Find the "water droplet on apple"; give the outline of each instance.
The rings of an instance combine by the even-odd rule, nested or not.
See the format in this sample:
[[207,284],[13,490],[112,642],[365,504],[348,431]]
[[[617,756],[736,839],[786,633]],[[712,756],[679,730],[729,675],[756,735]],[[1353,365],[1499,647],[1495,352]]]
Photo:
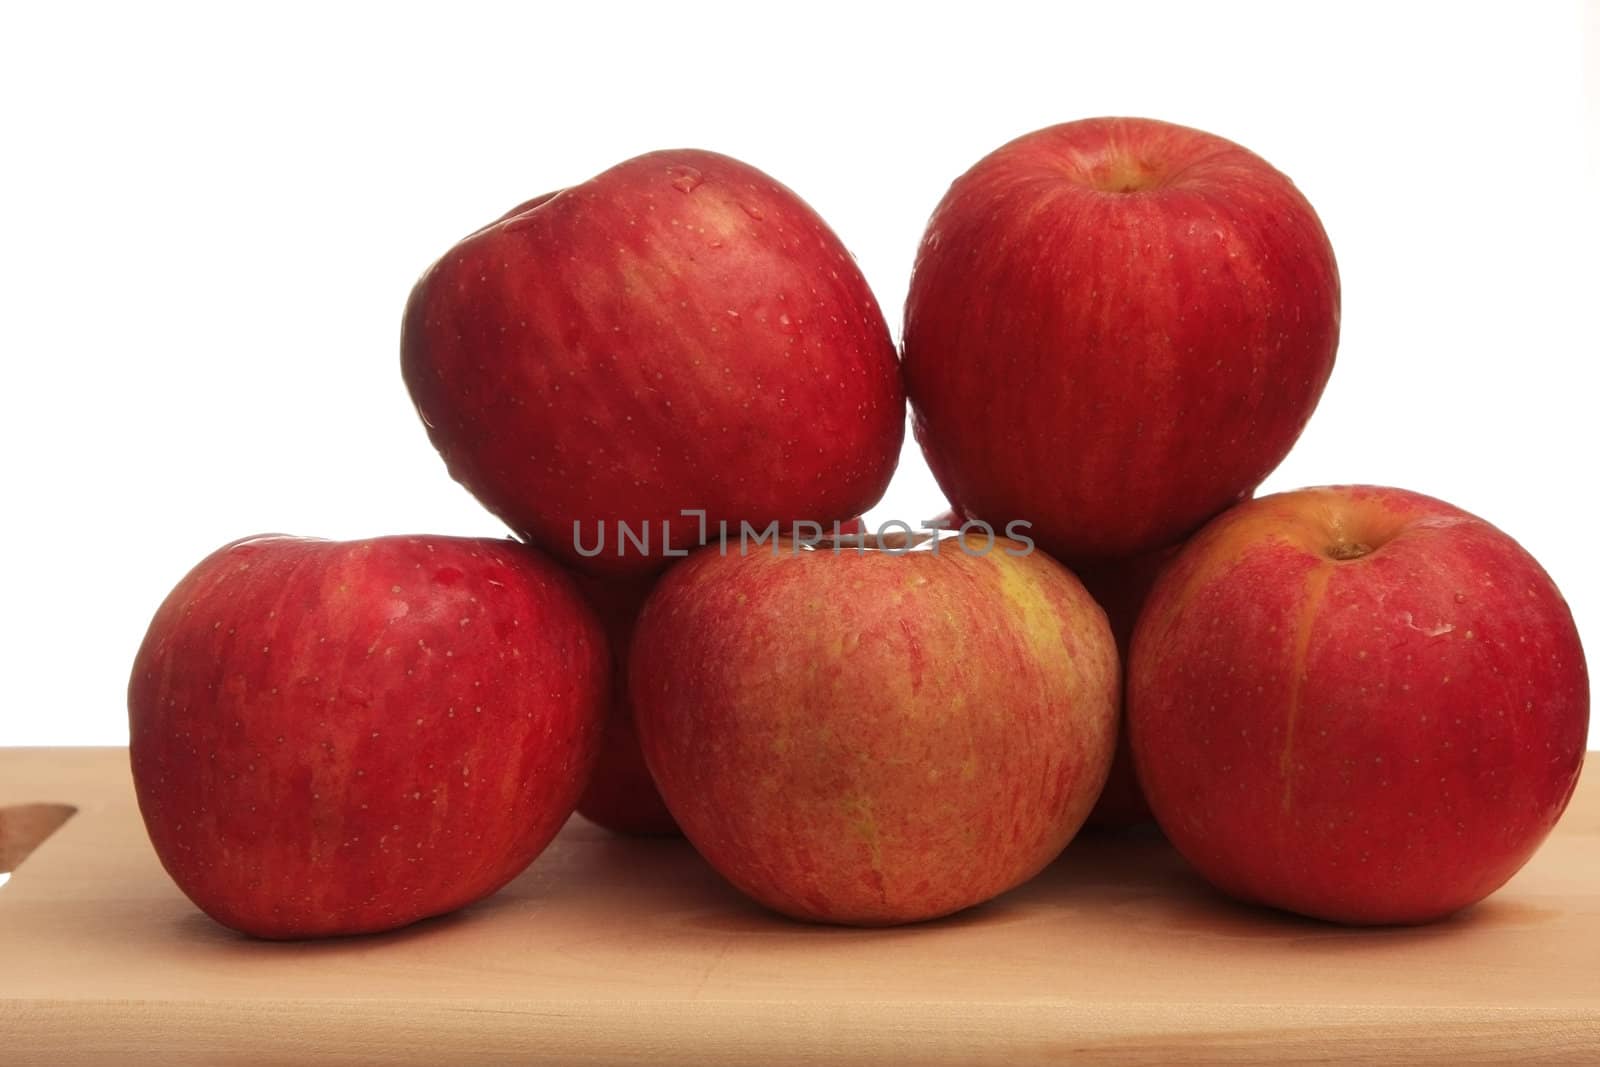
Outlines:
[[674,188],[683,193],[690,193],[704,182],[703,176],[698,169],[688,166],[676,166],[668,170],[673,176],[671,183]]

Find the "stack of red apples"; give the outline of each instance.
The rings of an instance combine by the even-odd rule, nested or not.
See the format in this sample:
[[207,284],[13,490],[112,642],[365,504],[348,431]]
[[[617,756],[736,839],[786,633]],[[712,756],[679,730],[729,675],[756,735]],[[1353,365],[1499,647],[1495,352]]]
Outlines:
[[[1394,487],[1330,486],[1251,499],[1303,430],[1335,365],[1341,290],[1331,246],[1312,207],[1286,176],[1246,149],[1210,134],[1146,119],[1090,119],[1040,130],[1001,146],[956,180],[932,216],[914,262],[899,353],[877,303],[845,245],[796,194],[753,167],[707,151],[657,151],[523,204],[452,247],[417,283],[404,310],[401,368],[420,418],[450,473],[516,534],[501,540],[419,535],[341,542],[273,535],[232,542],[197,565],[162,603],[134,663],[129,694],[132,768],[142,814],[159,857],[185,894],[222,924],[280,939],[384,930],[464,906],[497,890],[536,858],[574,811],[623,834],[681,834],[731,884],[775,911],[805,920],[876,925],[931,919],[979,904],[1033,877],[1082,829],[1151,821],[1207,881],[1240,900],[1346,923],[1415,923],[1445,917],[1496,890],[1531,856],[1563,811],[1581,771],[1588,720],[1587,669],[1569,610],[1546,572],[1504,532],[1446,503]],[[856,520],[885,492],[902,443],[908,400],[915,434],[951,509],[937,537],[878,540]]]

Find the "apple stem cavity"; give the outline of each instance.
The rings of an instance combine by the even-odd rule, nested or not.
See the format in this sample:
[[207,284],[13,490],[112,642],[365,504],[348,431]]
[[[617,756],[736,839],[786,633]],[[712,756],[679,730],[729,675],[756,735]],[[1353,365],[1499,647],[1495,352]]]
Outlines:
[[1330,558],[1340,561],[1354,560],[1368,555],[1373,551],[1373,547],[1363,542],[1342,542],[1330,545],[1326,552]]

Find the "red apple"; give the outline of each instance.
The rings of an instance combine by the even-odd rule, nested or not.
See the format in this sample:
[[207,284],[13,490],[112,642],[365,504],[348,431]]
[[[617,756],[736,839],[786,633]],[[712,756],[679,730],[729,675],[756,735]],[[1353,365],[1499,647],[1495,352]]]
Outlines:
[[818,216],[792,192],[756,169],[722,155],[688,150],[658,152],[626,161],[582,184],[528,202],[455,246],[420,279],[410,297],[403,324],[401,367],[417,409],[451,474],[508,524],[569,564],[596,573],[645,573],[659,568],[668,550],[699,543],[700,510],[713,537],[719,523],[821,522],[857,515],[877,500],[889,481],[903,434],[904,398],[895,351],[879,308],[851,256]]
[[287,938],[382,931],[459,908],[494,892],[535,859],[573,810],[599,746],[608,665],[600,626],[565,575],[537,552],[513,542],[418,536],[339,542],[271,535],[234,542],[206,558],[179,583],[157,611],[133,666],[128,697],[132,772],[141,813],[160,861],[185,893],[217,922],[257,936]]
[[579,587],[602,622],[611,649],[613,668],[610,706],[600,753],[587,787],[576,807],[579,814],[615,832],[639,835],[665,835],[679,832],[651,777],[636,736],[627,678],[627,655],[638,616],[655,582],[654,578],[609,578],[580,574],[575,575]]
[[640,738],[651,773],[684,833],[715,869],[741,890],[774,910],[802,919],[865,925],[891,924],[937,917],[980,903],[1027,880],[1058,854],[1082,823],[1106,777],[1115,737],[1119,680],[1114,644],[1103,613],[1065,567],[1010,540],[974,536],[944,539],[913,552],[830,550],[736,553],[706,549],[667,573],[646,605],[631,647],[630,677]]
[[1043,129],[1001,146],[956,181],[931,218],[917,257],[905,316],[905,370],[918,438],[939,483],[959,510],[997,524],[1024,518],[1040,547],[1062,559],[1123,558],[1172,543],[1248,493],[1285,455],[1318,401],[1334,361],[1339,322],[1339,282],[1331,247],[1311,206],[1286,177],[1240,146],[1200,131],[1142,119],[1092,119]]
[[[1162,568],[1173,555],[1173,549],[1162,549],[1129,559],[1104,562],[1080,567],[1076,572],[1088,591],[1106,612],[1122,663],[1126,665],[1132,634],[1146,598]],[[1087,825],[1102,829],[1122,829],[1148,822],[1151,815],[1136,776],[1124,716],[1107,781],[1087,821]]]
[[1139,778],[1164,833],[1205,878],[1235,897],[1348,924],[1413,923],[1441,918],[1480,900],[1508,880],[1538,847],[1567,805],[1582,765],[1589,710],[1586,664],[1570,612],[1552,580],[1516,542],[1488,523],[1435,499],[1396,489],[1334,486],[1264,497],[1227,512],[1190,541],[1156,582],[1135,631],[1128,683],[1131,738]]

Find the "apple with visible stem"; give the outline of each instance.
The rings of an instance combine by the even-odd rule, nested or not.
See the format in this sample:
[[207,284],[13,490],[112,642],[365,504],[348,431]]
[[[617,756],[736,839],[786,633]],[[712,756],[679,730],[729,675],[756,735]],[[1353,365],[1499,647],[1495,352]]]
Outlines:
[[596,573],[637,575],[659,570],[673,552],[700,543],[701,525],[820,522],[855,516],[877,501],[889,481],[904,432],[904,395],[896,352],[880,310],[851,254],[796,194],[755,168],[716,153],[676,149],[630,159],[581,184],[531,200],[459,242],[422,276],[409,298],[402,329],[402,371],[416,408],[451,474],[511,527],[571,566]]
[[1135,632],[1128,676],[1129,726],[1135,763],[1151,809],[1167,837],[1203,876],[1231,896],[1316,917],[1354,924],[1417,923],[1444,917],[1483,899],[1519,870],[1555,824],[1572,794],[1583,760],[1589,712],[1587,666],[1570,611],[1549,576],[1523,548],[1491,524],[1436,499],[1393,488],[1342,485],[1257,498],[1220,516],[1187,543],[1154,584]]
[[1200,131],[1146,119],[1092,119],[1041,129],[996,149],[957,180],[936,208],[917,254],[905,312],[904,367],[916,433],[934,475],[957,510],[999,524],[1028,519],[1038,545],[1062,560],[1121,559],[1174,543],[1224,508],[1246,497],[1286,454],[1316,405],[1333,365],[1339,329],[1340,287],[1332,248],[1310,204],[1284,175],[1242,147]]
[[649,768],[679,826],[704,857],[732,884],[771,909],[805,920],[879,926],[933,918],[981,903],[1029,879],[1058,854],[1082,824],[1105,780],[1115,740],[1120,682],[1115,647],[1104,614],[1069,570],[1016,542],[971,534],[944,538],[913,551],[779,548],[743,554],[704,549],[668,572],[647,601],[631,646],[630,678],[638,731]]
[[263,938],[296,938],[381,931],[463,907],[496,891],[537,857],[572,812],[598,751],[607,695],[608,659],[600,625],[563,571],[534,550],[515,542],[430,536],[391,537],[341,542],[267,534],[231,543],[206,558],[179,582],[157,611],[133,665],[129,689],[130,760],[139,807],[159,859],[183,892],[217,922]]

